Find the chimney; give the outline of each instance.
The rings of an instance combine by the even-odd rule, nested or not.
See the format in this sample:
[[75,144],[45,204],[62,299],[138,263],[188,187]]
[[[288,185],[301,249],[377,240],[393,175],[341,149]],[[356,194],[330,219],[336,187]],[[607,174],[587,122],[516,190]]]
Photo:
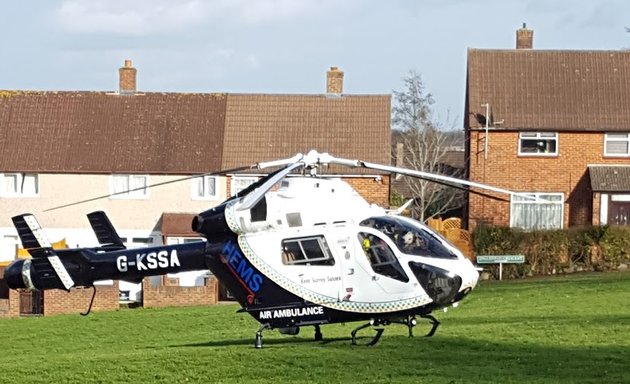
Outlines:
[[533,49],[533,30],[527,29],[526,27],[526,23],[523,23],[522,27],[516,31],[516,49]]
[[344,72],[333,66],[327,73],[327,93],[339,94],[343,93],[343,80]]
[[130,59],[126,59],[124,63],[124,67],[119,68],[119,94],[134,94],[136,91],[136,78],[137,70],[132,66],[132,62]]

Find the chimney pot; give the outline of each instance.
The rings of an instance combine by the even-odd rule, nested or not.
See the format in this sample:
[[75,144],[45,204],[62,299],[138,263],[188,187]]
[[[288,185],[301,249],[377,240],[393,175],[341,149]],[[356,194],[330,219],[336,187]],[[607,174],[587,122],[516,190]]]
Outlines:
[[527,29],[526,24],[527,23],[523,23],[521,28],[516,31],[516,49],[533,49],[533,30]]
[[327,73],[327,93],[339,94],[343,93],[343,82],[344,72],[340,70],[336,66],[332,66]]
[[132,61],[129,59],[125,59],[123,68],[119,68],[119,94],[134,94],[136,91],[136,80],[137,70],[132,65]]

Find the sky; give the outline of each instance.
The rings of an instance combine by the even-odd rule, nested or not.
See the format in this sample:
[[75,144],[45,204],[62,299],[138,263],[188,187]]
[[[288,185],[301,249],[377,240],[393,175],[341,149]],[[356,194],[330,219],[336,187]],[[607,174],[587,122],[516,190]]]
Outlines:
[[525,22],[534,32],[534,49],[578,49],[617,50],[630,48],[630,35],[624,28],[630,25],[630,0],[331,0],[48,0],[12,1],[4,0],[0,17],[3,32],[0,36],[0,90],[114,91],[118,89],[118,68],[129,58],[138,70],[137,90],[148,92],[215,92],[293,94],[317,94],[325,92],[326,71],[334,65],[344,71],[344,94],[387,94],[404,89],[403,78],[413,71],[420,74],[427,90],[434,97],[433,116],[444,125],[462,127],[467,48],[514,49],[515,32]]

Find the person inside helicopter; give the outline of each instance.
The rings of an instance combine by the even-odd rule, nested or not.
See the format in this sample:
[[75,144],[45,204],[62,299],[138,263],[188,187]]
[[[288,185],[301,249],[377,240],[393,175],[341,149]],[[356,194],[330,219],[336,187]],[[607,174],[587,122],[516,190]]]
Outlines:
[[401,218],[393,216],[384,216],[380,217],[372,217],[361,222],[360,225],[373,228],[381,232],[391,239],[396,246],[402,253],[419,256],[451,259],[455,259],[458,257],[446,247],[441,239],[435,234],[419,226],[413,224]]

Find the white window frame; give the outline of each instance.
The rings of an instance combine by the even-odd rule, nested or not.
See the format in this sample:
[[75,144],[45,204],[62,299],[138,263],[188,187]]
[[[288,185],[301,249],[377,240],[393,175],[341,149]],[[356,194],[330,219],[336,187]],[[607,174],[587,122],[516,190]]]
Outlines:
[[[191,188],[191,198],[194,200],[210,200],[218,198],[218,188],[219,182],[218,177],[214,176],[203,176],[192,179]],[[214,190],[210,194],[208,186],[211,182],[214,183]]]
[[[564,193],[546,192],[539,193],[533,192],[535,193],[520,193],[511,195],[510,204],[510,227],[521,228],[525,230],[561,229],[563,228],[564,222]],[[555,204],[560,206],[559,226],[532,227],[526,228],[521,226],[517,226],[515,212],[516,204],[534,205]],[[516,196],[520,200],[514,201]],[[551,198],[557,198],[552,200]]]
[[[127,174],[111,174],[110,177],[110,194],[111,194],[110,198],[115,199],[149,199],[149,175]],[[134,191],[130,191],[128,190],[136,188],[133,183],[134,178],[144,178],[144,182],[145,188]],[[122,191],[117,191],[117,180],[122,180],[126,177],[126,185],[125,190],[129,191],[125,193],[117,193]]]
[[[518,156],[558,156],[559,151],[559,147],[558,132],[519,132],[518,151]],[[523,152],[523,140],[536,141],[540,142],[544,145],[544,141],[555,141],[555,152]]]
[[[260,177],[254,176],[248,176],[232,175],[230,182],[230,192],[231,196],[232,196],[246,188],[250,185],[258,181]],[[247,182],[247,185],[242,186],[242,185],[237,186],[238,182]]]
[[[604,137],[604,156],[609,157],[630,157],[630,133],[606,133]],[[627,147],[626,149],[626,153],[609,153],[609,143],[613,142],[618,142],[625,143]],[[620,136],[618,137],[612,137],[614,136]],[[626,137],[620,137],[624,135]]]
[[[23,173],[15,172],[11,173],[7,172],[8,173],[0,173],[0,196],[5,197],[39,197],[39,175],[35,173]],[[9,178],[15,178],[15,191],[6,191],[6,184]],[[25,191],[25,180],[27,180],[27,177],[32,177],[34,181],[33,184],[33,191]]]

